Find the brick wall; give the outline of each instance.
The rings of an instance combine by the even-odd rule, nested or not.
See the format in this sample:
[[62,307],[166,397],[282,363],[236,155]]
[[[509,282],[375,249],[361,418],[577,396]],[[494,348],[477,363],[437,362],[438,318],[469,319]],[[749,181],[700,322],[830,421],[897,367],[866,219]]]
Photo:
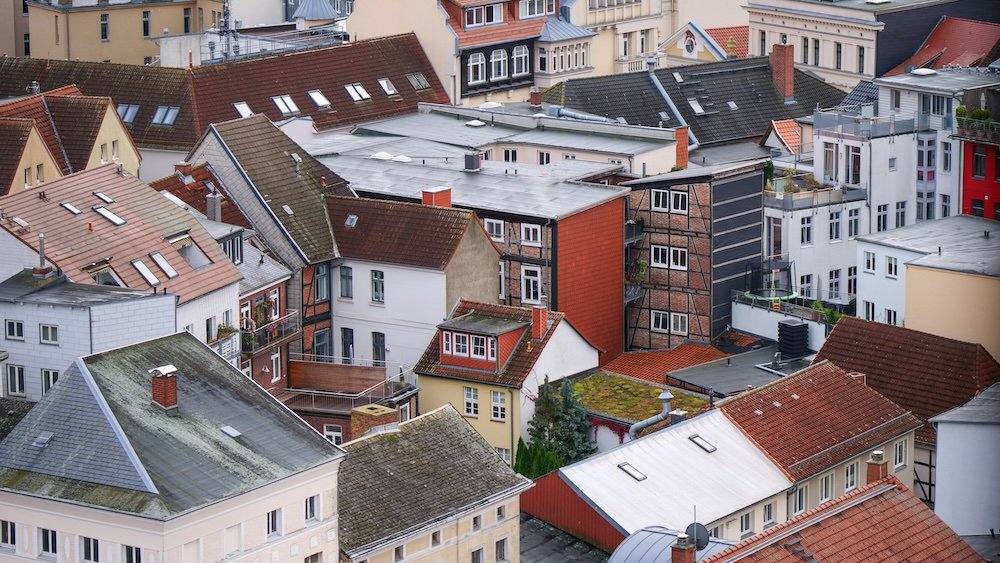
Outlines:
[[361,366],[323,363],[292,360],[289,364],[289,384],[290,388],[326,390],[353,393],[363,391],[385,380],[387,369]]
[[366,432],[374,427],[399,422],[399,411],[390,408],[378,405],[369,405],[364,407],[358,407],[352,410],[350,425],[350,431],[353,439],[360,437]]

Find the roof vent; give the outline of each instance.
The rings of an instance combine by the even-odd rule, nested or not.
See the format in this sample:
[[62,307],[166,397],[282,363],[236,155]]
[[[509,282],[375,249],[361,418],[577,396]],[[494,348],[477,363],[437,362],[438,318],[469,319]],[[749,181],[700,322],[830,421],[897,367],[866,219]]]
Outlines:
[[479,109],[486,110],[493,109],[498,109],[503,107],[502,103],[491,101],[485,102],[476,107]]
[[394,156],[386,152],[380,152],[373,153],[370,157],[371,159],[380,160],[391,160]]
[[229,425],[225,425],[220,428],[224,433],[233,438],[237,438],[243,434],[233,427]]
[[46,447],[50,442],[54,434],[50,431],[42,431],[31,444],[33,447],[42,448]]
[[345,226],[348,227],[355,227],[358,221],[358,216],[354,214],[349,214],[351,215],[348,215],[345,221]]
[[391,160],[395,162],[401,162],[405,163],[412,162],[412,160],[410,157],[403,155],[395,155]]
[[291,157],[294,162],[295,166],[295,171],[296,175],[301,175],[301,170],[302,158],[296,153],[291,153]]
[[473,120],[466,122],[465,125],[468,126],[476,128],[485,126],[487,124],[486,123],[482,121],[477,119],[473,119]]
[[937,74],[936,70],[929,68],[915,68],[909,73],[917,76],[928,76]]

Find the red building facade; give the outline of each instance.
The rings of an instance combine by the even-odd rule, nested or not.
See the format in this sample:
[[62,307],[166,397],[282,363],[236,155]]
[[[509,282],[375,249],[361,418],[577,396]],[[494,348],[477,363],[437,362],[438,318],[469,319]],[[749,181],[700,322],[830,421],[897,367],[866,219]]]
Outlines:
[[1000,142],[983,139],[962,139],[963,166],[962,181],[962,214],[1000,220]]

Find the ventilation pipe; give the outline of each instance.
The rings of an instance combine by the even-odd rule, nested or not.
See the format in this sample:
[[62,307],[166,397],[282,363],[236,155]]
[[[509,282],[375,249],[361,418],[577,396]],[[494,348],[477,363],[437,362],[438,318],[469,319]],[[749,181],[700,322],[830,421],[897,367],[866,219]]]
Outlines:
[[699,143],[695,135],[657,77],[655,73],[655,58],[651,57],[647,60],[648,74],[652,83],[671,110],[671,112],[678,120],[681,126],[688,128],[687,134],[690,143],[688,147],[689,152],[695,150],[699,147]]
[[671,409],[671,401],[673,396],[670,392],[665,390],[658,397],[662,404],[662,409],[661,413],[632,425],[629,429],[629,436],[631,440],[637,439],[642,431],[651,426],[669,418]]
[[592,115],[568,109],[562,106],[552,106],[550,109],[550,114],[555,117],[565,117],[579,120],[606,123],[610,122],[610,120],[604,117]]

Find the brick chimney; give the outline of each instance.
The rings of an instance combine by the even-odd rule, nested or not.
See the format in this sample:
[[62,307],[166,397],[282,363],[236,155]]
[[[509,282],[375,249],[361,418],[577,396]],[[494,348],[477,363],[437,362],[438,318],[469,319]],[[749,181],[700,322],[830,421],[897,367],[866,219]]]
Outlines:
[[696,555],[696,546],[685,533],[679,533],[675,544],[671,547],[671,563],[695,563]]
[[882,450],[876,450],[872,452],[871,457],[867,463],[867,468],[866,483],[869,484],[885,478],[888,476],[887,464]]
[[536,109],[542,107],[542,95],[540,91],[536,88],[532,88],[529,93],[529,103],[532,108]]
[[785,98],[785,103],[791,103],[794,99],[794,45],[787,45],[775,44],[770,55],[770,63],[773,80],[779,90]]
[[371,429],[375,427],[399,422],[399,412],[391,408],[385,406],[374,404],[352,408],[350,426],[351,434],[350,439],[353,440],[359,438]]
[[685,169],[688,167],[689,159],[688,151],[689,145],[689,130],[687,126],[675,128],[676,152],[676,166],[681,169]]
[[185,176],[190,176],[193,170],[193,166],[190,162],[182,161],[175,164],[175,172],[179,173]]
[[547,308],[543,306],[533,306],[532,311],[531,336],[533,340],[539,340],[543,339],[547,328]]
[[213,191],[206,195],[206,216],[209,220],[218,222],[221,221],[222,197],[221,193],[213,190]]
[[866,385],[866,376],[864,373],[856,372],[850,372],[848,375],[853,379],[860,382],[861,384]]
[[422,204],[428,206],[446,207],[451,208],[451,188],[444,186],[433,187],[422,191]]
[[177,408],[178,404],[177,393],[177,368],[169,364],[149,370],[151,376],[152,402],[165,410],[169,411]]

